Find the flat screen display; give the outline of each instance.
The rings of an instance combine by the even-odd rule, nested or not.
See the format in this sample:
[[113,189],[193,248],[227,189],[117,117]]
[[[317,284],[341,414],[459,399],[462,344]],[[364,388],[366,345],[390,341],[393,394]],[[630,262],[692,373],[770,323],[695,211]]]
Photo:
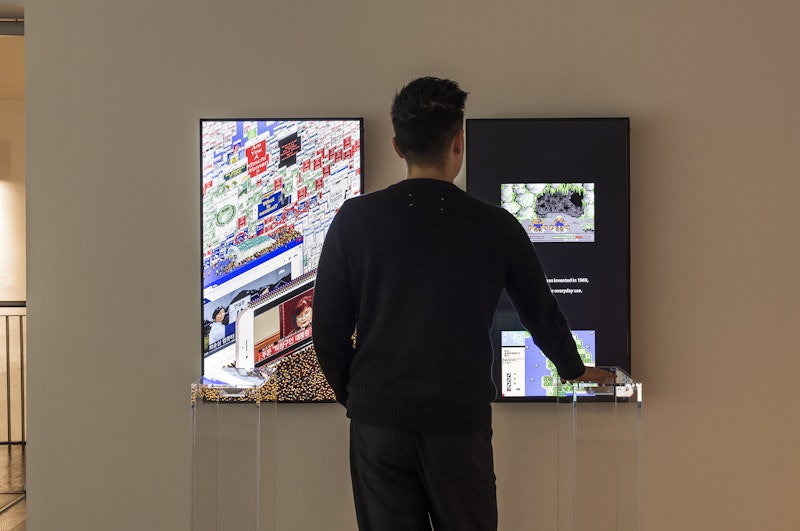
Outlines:
[[[202,233],[202,334],[201,341],[203,372],[232,365],[235,361],[236,321],[241,311],[298,285],[312,284],[327,229],[337,210],[346,199],[363,192],[363,120],[359,118],[326,119],[204,119],[200,121]],[[256,364],[262,364],[283,357],[277,346],[268,342],[277,333],[280,345],[297,340],[293,350],[310,343],[310,335],[301,341],[298,334],[283,335],[290,324],[282,306],[275,309],[280,315],[275,322],[269,313],[254,324],[272,335],[262,338]]]
[[[550,287],[569,323],[579,352],[587,365],[617,366],[630,373],[629,220],[629,118],[577,118],[573,119],[468,119],[466,123],[466,156],[467,192],[487,202],[501,206],[514,215],[526,231],[541,260]],[[554,383],[558,377],[554,367],[536,345],[535,339],[522,325],[508,296],[504,292],[496,311],[492,335],[496,354],[493,369],[499,401],[549,400],[558,392]]]

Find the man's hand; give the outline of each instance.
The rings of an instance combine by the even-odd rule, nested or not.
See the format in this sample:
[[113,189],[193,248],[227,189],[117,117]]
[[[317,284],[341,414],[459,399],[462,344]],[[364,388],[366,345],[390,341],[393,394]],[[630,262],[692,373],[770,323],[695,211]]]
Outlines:
[[606,370],[591,366],[587,366],[583,375],[570,381],[573,382],[588,382],[608,385],[616,382],[616,377],[615,373]]

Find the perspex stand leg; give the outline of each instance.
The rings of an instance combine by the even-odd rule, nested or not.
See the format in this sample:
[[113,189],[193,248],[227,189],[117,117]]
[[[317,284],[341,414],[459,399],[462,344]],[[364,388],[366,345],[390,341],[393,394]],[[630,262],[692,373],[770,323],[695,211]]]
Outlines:
[[641,483],[641,459],[642,385],[617,368],[609,368],[617,372],[617,383],[613,385],[583,384],[561,384],[557,405],[558,519],[558,531],[574,531],[592,529],[627,531],[641,531],[640,493]]

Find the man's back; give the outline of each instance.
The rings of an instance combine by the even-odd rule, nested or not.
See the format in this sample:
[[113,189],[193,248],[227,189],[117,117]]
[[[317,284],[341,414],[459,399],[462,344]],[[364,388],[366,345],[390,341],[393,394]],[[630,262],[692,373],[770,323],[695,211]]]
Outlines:
[[579,376],[585,372],[572,336],[548,286],[537,257],[522,226],[507,212],[472,199],[452,183],[462,167],[465,146],[463,124],[466,95],[454,81],[425,76],[409,83],[394,98],[391,113],[395,136],[391,141],[397,154],[407,162],[406,180],[379,192],[351,199],[343,205],[330,226],[318,265],[313,317],[314,342],[322,370],[350,418],[350,465],[357,519],[361,531],[429,531],[432,525],[438,531],[495,531],[497,527],[496,491],[491,440],[491,402],[496,393],[491,378],[492,347],[488,334],[496,304],[504,286],[537,343],[566,379]]
[[[503,288],[508,284],[512,293],[524,293],[522,313],[545,326],[548,336],[570,336],[565,322],[558,313],[536,257],[521,226],[504,210],[478,201],[449,182],[432,179],[408,179],[381,191],[347,201],[340,211],[329,232],[320,266],[315,301],[315,340],[323,368],[330,364],[325,351],[329,337],[341,336],[343,327],[358,327],[356,352],[348,369],[347,404],[349,417],[367,422],[427,431],[467,432],[490,427],[490,404],[496,394],[491,378],[492,348],[489,333],[493,314]],[[351,315],[341,315],[344,300],[352,301]],[[345,389],[331,381],[340,399]]]

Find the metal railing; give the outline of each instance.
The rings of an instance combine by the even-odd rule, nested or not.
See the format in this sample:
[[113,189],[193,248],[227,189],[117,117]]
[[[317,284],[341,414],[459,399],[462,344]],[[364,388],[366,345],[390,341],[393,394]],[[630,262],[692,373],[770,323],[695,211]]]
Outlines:
[[25,301],[0,301],[0,444],[24,444],[26,440],[26,409],[27,377],[26,373],[27,355],[27,338],[26,334],[27,310]]

